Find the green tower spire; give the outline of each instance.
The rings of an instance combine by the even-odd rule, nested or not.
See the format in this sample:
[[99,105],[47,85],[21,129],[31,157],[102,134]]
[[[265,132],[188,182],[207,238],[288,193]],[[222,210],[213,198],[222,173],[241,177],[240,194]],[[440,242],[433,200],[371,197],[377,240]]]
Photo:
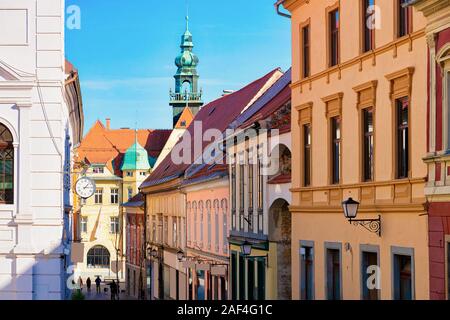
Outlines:
[[202,99],[202,90],[199,90],[198,85],[199,76],[197,71],[197,67],[199,60],[197,56],[193,53],[193,48],[194,46],[191,32],[189,30],[189,18],[186,14],[186,29],[181,38],[181,53],[175,58],[175,64],[177,67],[177,71],[174,76],[175,80],[175,93],[170,89],[170,104],[173,109],[173,126],[175,126],[185,107],[189,107],[195,116],[203,104]]

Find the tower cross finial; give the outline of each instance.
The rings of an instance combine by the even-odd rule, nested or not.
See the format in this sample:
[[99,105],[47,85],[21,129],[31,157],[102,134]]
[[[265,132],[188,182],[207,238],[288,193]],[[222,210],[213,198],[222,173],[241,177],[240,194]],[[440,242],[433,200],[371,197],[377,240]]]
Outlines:
[[186,30],[189,30],[189,11],[188,0],[186,0]]

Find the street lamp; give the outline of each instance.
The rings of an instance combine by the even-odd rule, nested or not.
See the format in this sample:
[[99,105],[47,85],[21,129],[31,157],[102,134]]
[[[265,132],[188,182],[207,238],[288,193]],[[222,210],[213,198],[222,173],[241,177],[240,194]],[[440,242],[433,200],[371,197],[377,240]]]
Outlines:
[[153,248],[153,249],[150,250],[150,256],[153,258],[157,258],[158,254],[158,251],[157,250]]
[[343,208],[345,218],[348,219],[349,223],[356,226],[360,225],[370,232],[377,233],[380,238],[381,236],[381,215],[378,215],[378,219],[355,219],[357,216],[359,206],[359,202],[355,201],[351,197],[341,203]]
[[184,252],[181,250],[180,249],[177,253],[177,258],[179,262],[180,260],[180,262],[184,260],[185,258]]
[[262,258],[264,258],[266,262],[266,266],[268,267],[268,254],[264,255],[256,256],[251,256],[252,249],[254,245],[246,240],[240,245],[241,249],[241,252],[245,259]]
[[241,253],[246,257],[250,256],[252,249],[252,244],[250,242],[246,241],[241,244]]

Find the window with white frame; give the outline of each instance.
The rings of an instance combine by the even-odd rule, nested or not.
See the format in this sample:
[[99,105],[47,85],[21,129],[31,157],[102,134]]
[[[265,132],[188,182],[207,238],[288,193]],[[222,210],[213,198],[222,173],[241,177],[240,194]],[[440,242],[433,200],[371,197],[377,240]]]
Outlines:
[[117,217],[111,217],[110,220],[110,233],[114,234],[118,234],[120,231],[120,227],[119,218]]
[[93,167],[93,173],[96,174],[103,174],[104,172],[104,167],[96,166],[97,167]]
[[102,204],[103,202],[103,189],[101,188],[97,188],[95,192],[94,197],[95,204]]
[[88,219],[89,218],[81,216],[83,217],[80,217],[80,232],[83,233],[87,233],[87,227]]
[[111,204],[118,204],[119,202],[119,189],[117,188],[111,188],[110,193],[111,191],[110,197],[111,195]]

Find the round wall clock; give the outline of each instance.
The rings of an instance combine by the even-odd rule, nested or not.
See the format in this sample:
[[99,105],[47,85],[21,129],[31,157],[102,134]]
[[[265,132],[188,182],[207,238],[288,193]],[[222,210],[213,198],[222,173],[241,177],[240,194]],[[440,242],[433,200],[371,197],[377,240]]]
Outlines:
[[90,197],[95,193],[95,189],[96,189],[95,183],[91,178],[85,177],[80,177],[82,178],[78,179],[75,185],[75,190],[78,195],[82,198],[86,199]]

